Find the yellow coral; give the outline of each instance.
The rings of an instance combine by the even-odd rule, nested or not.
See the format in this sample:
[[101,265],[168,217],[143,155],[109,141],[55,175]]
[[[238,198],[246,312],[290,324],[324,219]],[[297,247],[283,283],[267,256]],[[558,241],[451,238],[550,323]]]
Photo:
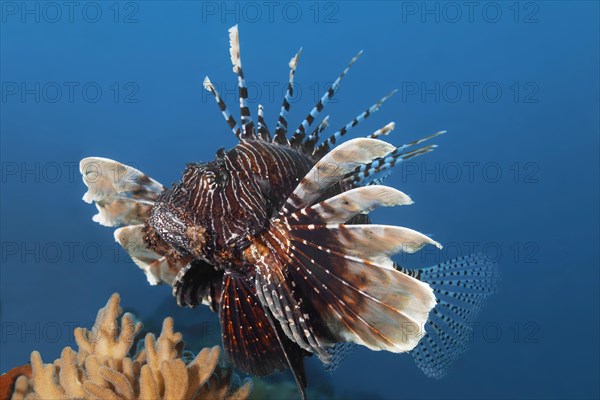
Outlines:
[[44,364],[39,353],[34,351],[31,356],[32,375],[30,379],[22,376],[16,380],[12,400],[66,399],[137,400],[166,399],[170,400],[221,399],[241,400],[249,398],[253,383],[249,380],[236,390],[231,390],[232,372],[230,368],[219,367],[220,350],[218,346],[204,349],[187,365],[182,358],[182,335],[174,331],[172,318],[165,318],[159,339],[150,333],[145,336],[145,348],[132,358],[128,355],[142,326],[129,312],[125,314],[118,320],[122,313],[119,294],[113,294],[104,308],[100,309],[92,330],[75,328],[75,339],[78,346],[78,352],[68,347],[63,350],[60,358],[51,364]]

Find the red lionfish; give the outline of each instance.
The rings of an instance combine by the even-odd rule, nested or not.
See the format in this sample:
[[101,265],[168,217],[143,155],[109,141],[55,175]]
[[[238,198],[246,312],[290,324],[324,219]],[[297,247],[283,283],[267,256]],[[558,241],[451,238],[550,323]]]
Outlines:
[[325,365],[336,365],[347,347],[357,343],[375,351],[410,352],[418,365],[428,376],[441,377],[451,363],[464,351],[472,330],[472,323],[485,299],[494,292],[497,274],[494,265],[481,255],[470,255],[428,268],[410,270],[394,263],[390,257],[400,252],[412,253],[429,244],[441,248],[440,244],[423,234],[405,227],[371,224],[368,213],[377,207],[413,204],[406,194],[382,184],[381,175],[400,162],[433,150],[436,145],[417,146],[444,131],[397,147],[378,139],[394,129],[393,121],[364,138],[353,139],[334,146],[344,135],[379,109],[390,93],[327,138],[321,139],[328,124],[328,116],[312,127],[361,53],[355,56],[289,138],[287,117],[294,88],[294,75],[302,49],[291,59],[289,80],[273,136],[264,120],[263,107],[259,105],[256,126],[251,116],[240,55],[238,29],[236,25],[229,30],[231,61],[239,83],[240,123],[232,116],[214,85],[205,77],[204,88],[212,93],[225,120],[240,142],[229,151],[219,150],[214,161],[188,164],[181,180],[169,189],[132,167],[103,158],[85,158],[79,166],[89,189],[83,200],[95,204],[99,212],[93,219],[102,225],[116,227],[115,238],[145,272],[150,284],[169,283],[180,306],[207,305],[220,316],[223,344],[228,358],[237,369],[260,377],[290,368],[303,398],[306,385],[304,358],[314,353]]

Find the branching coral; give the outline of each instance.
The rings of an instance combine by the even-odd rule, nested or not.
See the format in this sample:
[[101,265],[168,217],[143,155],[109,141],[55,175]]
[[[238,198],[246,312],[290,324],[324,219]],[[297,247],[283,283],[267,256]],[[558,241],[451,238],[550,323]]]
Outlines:
[[232,388],[233,370],[219,366],[220,350],[218,346],[203,349],[191,362],[186,363],[182,357],[183,344],[182,335],[173,331],[173,321],[170,317],[164,320],[161,335],[157,338],[151,333],[146,335],[143,349],[134,356],[130,356],[133,344],[142,327],[131,314],[126,313],[118,320],[122,313],[118,294],[113,294],[104,308],[100,309],[92,330],[75,328],[75,339],[78,346],[78,352],[68,347],[63,350],[60,358],[52,364],[44,364],[38,351],[31,354],[32,377],[21,376],[15,381],[12,400],[65,399],[112,399],[137,400],[166,399],[170,400],[219,399],[241,400],[249,398],[253,383],[249,380],[236,389]]

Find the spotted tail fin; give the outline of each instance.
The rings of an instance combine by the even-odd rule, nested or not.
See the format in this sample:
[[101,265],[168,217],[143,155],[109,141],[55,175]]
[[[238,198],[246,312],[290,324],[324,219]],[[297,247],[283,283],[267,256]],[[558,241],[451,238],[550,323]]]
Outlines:
[[336,370],[347,357],[352,354],[359,345],[349,342],[342,342],[336,344],[328,349],[328,351],[331,355],[329,363],[323,365],[325,371],[330,373]]
[[426,334],[411,353],[417,365],[427,376],[439,379],[443,377],[451,364],[459,358],[467,349],[469,344],[473,337],[473,325],[482,307],[487,299],[497,291],[499,280],[499,272],[496,264],[481,254],[475,254],[454,259],[431,267],[413,270],[398,269],[428,284],[432,287],[436,297],[437,305],[430,313],[426,328]]

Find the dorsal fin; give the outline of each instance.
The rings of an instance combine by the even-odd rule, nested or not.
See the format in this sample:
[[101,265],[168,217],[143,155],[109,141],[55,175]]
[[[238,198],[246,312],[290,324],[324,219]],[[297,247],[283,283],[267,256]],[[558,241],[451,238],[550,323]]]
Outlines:
[[411,158],[433,151],[438,145],[430,145],[413,150],[405,151],[404,150],[437,136],[445,133],[447,131],[440,131],[433,134],[398,147],[385,156],[375,159],[356,168],[343,179],[354,186],[366,183],[363,181],[368,177],[385,170],[392,168],[398,163]]
[[293,94],[293,85],[295,73],[299,59],[303,49],[301,47],[294,57],[290,60],[289,65],[290,71],[288,84],[278,119],[277,124],[274,142],[281,144],[289,144],[286,136],[287,132],[287,114],[290,108],[290,101]]
[[333,83],[329,89],[325,92],[321,98],[295,131],[294,136],[299,136],[306,133],[306,131],[320,113],[324,107],[331,99],[335,94],[339,88],[340,83],[352,66],[358,59],[363,52],[362,49],[352,58],[347,66]]
[[231,61],[233,65],[233,71],[237,73],[238,77],[238,84],[239,90],[241,122],[242,126],[241,139],[243,140],[256,138],[254,126],[247,103],[248,95],[248,91],[246,86],[242,67],[240,51],[239,34],[237,24],[229,29],[230,49]]
[[228,125],[239,140],[241,131],[239,125],[235,119],[228,110],[226,105],[222,98],[217,90],[211,82],[207,75],[203,81],[203,85],[206,90],[212,93],[219,108]]
[[263,140],[267,142],[271,142],[271,135],[265,120],[264,117],[264,111],[263,107],[260,103],[258,106],[258,111],[257,128],[259,137]]
[[319,124],[302,144],[302,149],[305,155],[309,155],[313,154],[315,144],[319,141],[320,134],[329,126],[329,114]]
[[[322,148],[326,148],[327,151],[343,136],[356,126],[361,122],[366,119],[372,114],[377,111],[383,103],[397,92],[397,90],[394,90],[382,98],[377,102],[358,115],[351,121],[343,127],[334,133],[328,138],[319,146],[314,151],[315,154],[320,153]],[[307,141],[311,139],[310,136]]]

